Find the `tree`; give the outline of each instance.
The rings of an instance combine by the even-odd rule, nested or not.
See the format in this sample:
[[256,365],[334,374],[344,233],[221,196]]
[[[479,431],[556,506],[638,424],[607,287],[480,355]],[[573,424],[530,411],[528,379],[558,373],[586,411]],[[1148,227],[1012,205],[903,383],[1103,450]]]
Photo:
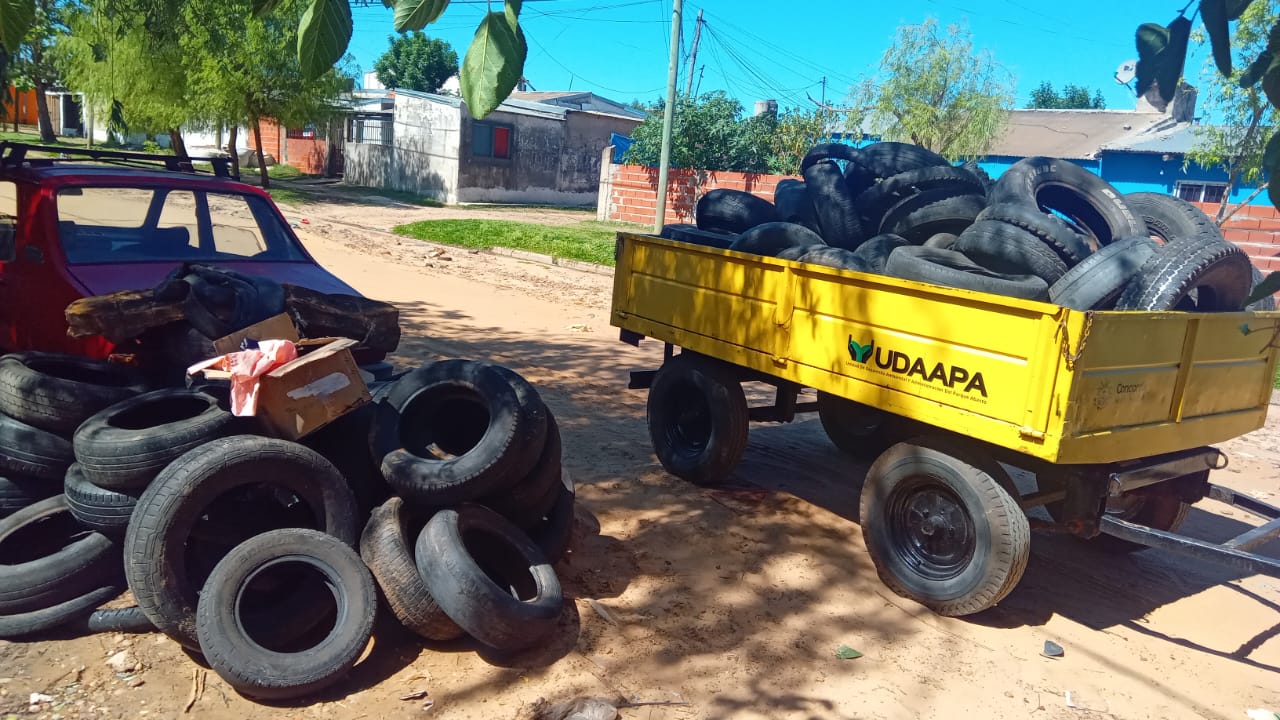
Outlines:
[[417,30],[407,35],[388,37],[390,48],[376,61],[374,66],[378,79],[385,87],[407,89],[424,92],[437,92],[447,79],[458,72],[458,55],[446,41],[429,37]]
[[16,87],[29,88],[35,91],[39,130],[42,142],[51,143],[56,142],[56,133],[52,125],[47,103],[47,91],[59,81],[59,74],[55,62],[54,46],[68,31],[67,16],[71,9],[71,3],[66,0],[37,0],[34,4],[34,22],[13,59],[9,74]]
[[[673,167],[746,172],[768,172],[772,130],[777,122],[771,115],[744,119],[742,104],[722,91],[713,91],[694,98],[679,96],[676,101],[672,137],[671,163]],[[624,157],[624,162],[647,165],[658,165],[662,134],[664,103],[659,102],[648,108],[648,117],[632,132],[633,143]]]
[[836,120],[836,113],[823,108],[819,108],[811,111],[796,109],[785,110],[779,116],[771,138],[771,155],[769,161],[770,172],[777,174],[795,175],[799,173],[801,161],[810,148],[817,144],[828,141],[831,134],[831,126]]
[[1241,88],[1239,68],[1248,68],[1247,63],[1266,49],[1270,30],[1280,19],[1272,3],[1254,3],[1242,15],[1232,44],[1233,66],[1238,70],[1226,78],[1207,65],[1202,74],[1202,99],[1210,115],[1217,119],[1216,125],[1195,125],[1195,144],[1184,160],[1205,167],[1222,166],[1228,175],[1227,188],[1217,212],[1218,222],[1224,221],[1232,189],[1242,182],[1253,184],[1262,180],[1264,154],[1270,129],[1275,127],[1277,114],[1259,84]]
[[[460,70],[460,83],[463,96],[472,115],[478,119],[486,116],[508,97],[522,76],[528,47],[518,19],[523,0],[502,0],[502,11],[488,11],[481,21]],[[305,76],[311,79],[319,78],[343,59],[353,32],[352,5],[366,6],[371,0],[306,0],[299,15],[295,37],[296,58]],[[152,31],[166,29],[165,20],[179,12],[185,3],[162,0],[86,0],[90,4],[114,15],[125,14],[141,19],[141,25]],[[402,33],[422,29],[439,19],[449,4],[449,0],[383,0],[383,5],[394,9],[395,30]],[[13,54],[34,23],[33,0],[4,0],[0,7],[0,45]],[[272,14],[280,4],[280,0],[252,0],[252,13],[259,18]]]
[[941,27],[932,17],[922,24],[899,26],[895,40],[883,56],[877,74],[852,87],[848,106],[856,109],[848,114],[847,128],[860,131],[867,124],[884,139],[912,142],[952,159],[982,156],[1002,133],[1013,102],[1012,77],[986,50],[975,51],[971,32],[964,26]]
[[1100,90],[1095,89],[1091,97],[1087,88],[1079,85],[1071,84],[1064,85],[1062,93],[1058,93],[1050,82],[1044,81],[1032,92],[1030,101],[1027,105],[1028,109],[1105,109],[1105,101]]

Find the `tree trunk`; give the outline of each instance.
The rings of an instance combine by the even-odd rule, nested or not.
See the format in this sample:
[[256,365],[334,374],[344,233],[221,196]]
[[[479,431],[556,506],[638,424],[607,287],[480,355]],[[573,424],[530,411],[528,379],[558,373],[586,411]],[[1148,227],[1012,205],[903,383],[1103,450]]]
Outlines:
[[46,94],[47,86],[41,83],[37,83],[35,89],[39,130],[42,143],[51,144],[56,142],[57,138],[53,128],[47,104],[47,96]]
[[[1241,160],[1237,157],[1232,159],[1229,167],[1228,180],[1224,193],[1214,221],[1220,226],[1225,222],[1231,193],[1243,170],[1240,164]],[[1241,146],[1247,147],[1253,136],[1258,131],[1259,123],[1266,109],[1264,105],[1256,109],[1246,133],[1245,138]]]
[[19,93],[15,85],[13,89],[13,130],[15,133],[19,132]]
[[229,138],[226,148],[231,157],[231,166],[233,176],[239,177],[240,170],[237,144],[238,142],[238,125],[232,124],[228,133]]
[[253,131],[257,158],[261,181],[261,185],[263,189],[269,189],[269,179],[268,170],[265,163],[265,155],[263,150],[260,123],[260,119],[255,117],[250,119],[253,124]]
[[168,132],[171,144],[171,148],[177,157],[185,159],[190,158],[186,148],[185,143],[179,128],[170,128]]

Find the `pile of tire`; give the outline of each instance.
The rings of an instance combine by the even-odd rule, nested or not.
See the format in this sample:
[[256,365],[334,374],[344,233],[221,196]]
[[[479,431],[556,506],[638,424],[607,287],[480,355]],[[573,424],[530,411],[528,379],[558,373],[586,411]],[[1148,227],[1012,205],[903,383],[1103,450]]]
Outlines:
[[[956,166],[922,146],[882,141],[862,148],[836,143],[814,146],[801,163],[803,180],[780,180],[772,202],[743,191],[717,188],[700,197],[695,212],[696,225],[667,225],[662,237],[714,247],[1000,295],[1050,302],[1078,310],[1109,310],[1239,312],[1261,277],[1243,250],[1224,239],[1217,225],[1196,207],[1171,196],[1142,192],[1124,195],[1096,175],[1068,161],[1035,156],[1019,161],[994,180],[975,164]],[[1274,300],[1268,296],[1248,309],[1275,309]]]
[[[0,358],[0,488],[5,516],[0,521],[0,638],[22,637],[60,626],[92,632],[162,632],[203,657],[226,682],[251,699],[280,700],[309,695],[340,680],[353,667],[372,635],[380,595],[407,628],[436,641],[469,635],[489,647],[513,651],[540,642],[554,632],[564,598],[551,564],[565,552],[572,529],[574,493],[562,476],[559,428],[531,384],[504,367],[457,360],[434,363],[372,388],[376,401],[299,443],[262,435],[253,420],[233,417],[220,393],[181,388],[148,391],[128,367],[68,356],[27,353]],[[128,589],[136,607],[99,610]]]

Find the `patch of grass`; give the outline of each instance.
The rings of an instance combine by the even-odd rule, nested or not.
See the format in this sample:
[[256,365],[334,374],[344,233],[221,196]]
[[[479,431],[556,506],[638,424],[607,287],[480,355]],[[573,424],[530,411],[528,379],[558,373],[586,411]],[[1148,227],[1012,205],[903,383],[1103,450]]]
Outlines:
[[297,204],[302,204],[312,202],[313,198],[311,194],[291,188],[273,187],[267,190],[276,203]]
[[[15,133],[11,131],[0,131],[0,141],[10,141],[31,144],[43,145],[39,134],[35,133],[20,131]],[[60,147],[85,148],[87,141],[83,138],[66,138],[59,136],[52,145]]]
[[284,180],[297,179],[303,176],[299,169],[291,165],[278,163],[275,165],[268,167],[268,176],[272,179]]
[[593,206],[573,206],[542,204],[514,204],[492,203],[461,203],[455,206],[460,209],[469,209],[490,211],[494,210],[501,211],[509,210],[514,211],[549,210],[568,212],[580,212],[584,214],[594,214],[597,209]]
[[396,227],[393,232],[402,236],[463,247],[487,249],[493,247],[500,247],[524,250],[613,267],[616,232],[590,227],[585,223],[570,225],[548,225],[502,220],[463,219],[422,221]]
[[371,190],[369,194],[380,196],[403,203],[436,208],[444,207],[445,203],[439,201],[432,198],[417,195],[408,192],[391,190]]
[[1273,389],[1280,389],[1280,364],[1278,364],[1275,375],[1273,378]]

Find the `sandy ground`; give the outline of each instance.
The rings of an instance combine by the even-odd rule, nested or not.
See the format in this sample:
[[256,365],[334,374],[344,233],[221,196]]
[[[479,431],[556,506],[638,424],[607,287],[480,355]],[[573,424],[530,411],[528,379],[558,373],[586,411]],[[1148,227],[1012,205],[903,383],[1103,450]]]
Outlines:
[[[966,619],[941,618],[887,590],[875,576],[856,523],[858,491],[866,468],[835,452],[812,417],[790,425],[757,425],[732,489],[700,490],[666,475],[652,455],[644,423],[644,392],[626,390],[628,370],[657,367],[662,347],[650,341],[638,349],[622,344],[608,325],[609,277],[459,250],[436,253],[430,247],[361,229],[457,211],[326,205],[288,211],[315,256],[363,293],[399,304],[406,333],[396,361],[413,365],[444,356],[498,360],[534,381],[563,426],[566,464],[579,486],[579,522],[572,554],[556,567],[569,599],[553,644],[517,658],[483,657],[468,643],[429,648],[384,621],[370,652],[345,682],[315,703],[271,708],[246,701],[159,635],[107,636],[0,644],[0,711],[26,716],[30,692],[48,693],[56,702],[36,707],[33,717],[352,718],[510,718],[536,699],[616,694],[642,705],[622,709],[622,717],[649,720],[697,718],[1242,718],[1249,707],[1280,709],[1280,582],[1152,551],[1124,557],[1108,556],[1067,537],[1035,536],[1029,569],[1020,585],[998,608]],[[1280,416],[1265,429],[1225,445],[1233,464],[1215,480],[1263,496],[1280,497]],[[1240,532],[1240,513],[1210,512],[1207,500],[1192,511],[1191,529],[1221,539]],[[136,656],[143,669],[118,676],[103,661],[122,648]],[[1040,654],[1046,639],[1062,645],[1066,656],[1053,660]],[[838,660],[833,653],[842,644],[862,651],[860,660]],[[183,711],[202,672],[207,683],[187,714]],[[427,690],[433,707],[402,697]]]

